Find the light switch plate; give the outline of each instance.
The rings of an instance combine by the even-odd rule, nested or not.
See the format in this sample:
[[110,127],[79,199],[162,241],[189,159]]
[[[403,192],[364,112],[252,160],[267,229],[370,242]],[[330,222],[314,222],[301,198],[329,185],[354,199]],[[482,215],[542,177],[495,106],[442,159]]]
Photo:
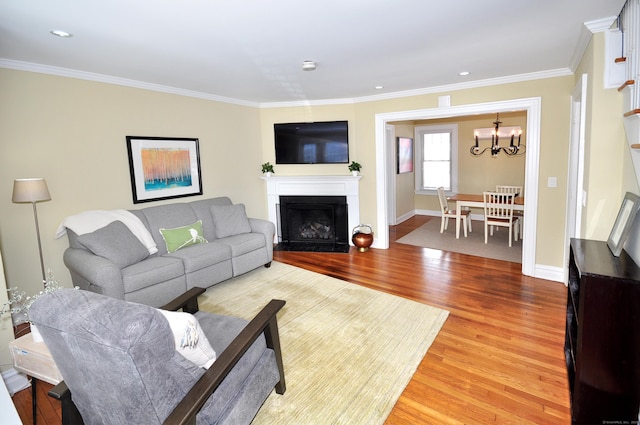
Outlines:
[[557,178],[555,177],[548,177],[548,187],[552,188],[556,188],[557,186]]

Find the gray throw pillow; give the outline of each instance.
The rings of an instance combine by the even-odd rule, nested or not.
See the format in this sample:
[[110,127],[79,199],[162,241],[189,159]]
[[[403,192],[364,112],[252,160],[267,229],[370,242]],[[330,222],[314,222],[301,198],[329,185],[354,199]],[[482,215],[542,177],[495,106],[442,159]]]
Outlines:
[[233,205],[226,205],[224,206],[212,205],[210,209],[214,224],[214,229],[216,238],[222,238],[235,235],[247,233],[251,233],[251,227],[247,217],[244,204],[235,204]]
[[106,226],[87,234],[79,235],[76,241],[96,255],[106,258],[115,264],[121,269],[141,261],[149,256],[148,250],[123,222],[119,221],[114,221]]

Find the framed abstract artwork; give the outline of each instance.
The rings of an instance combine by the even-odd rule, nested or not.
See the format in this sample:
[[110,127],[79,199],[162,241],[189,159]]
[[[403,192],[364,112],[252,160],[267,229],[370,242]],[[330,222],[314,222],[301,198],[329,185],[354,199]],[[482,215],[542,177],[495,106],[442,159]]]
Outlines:
[[195,138],[174,138],[126,136],[133,198],[133,203],[140,203],[175,198],[199,195],[203,194],[200,168],[199,147],[199,140]]
[[413,139],[404,137],[397,137],[397,174],[408,173],[413,172]]
[[609,236],[607,243],[613,255],[617,257],[620,256],[621,252],[628,237],[636,215],[640,207],[640,198],[636,195],[630,192],[627,192],[623,200],[615,222]]

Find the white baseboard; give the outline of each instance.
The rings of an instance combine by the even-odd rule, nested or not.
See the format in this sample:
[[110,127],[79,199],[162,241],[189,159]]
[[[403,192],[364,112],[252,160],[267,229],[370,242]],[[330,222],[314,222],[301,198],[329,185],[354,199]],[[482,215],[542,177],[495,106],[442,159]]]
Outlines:
[[534,277],[542,279],[554,281],[559,282],[564,284],[565,276],[563,268],[537,264],[535,266]]
[[26,375],[12,368],[2,373],[2,378],[5,384],[10,395],[13,396],[17,392],[30,387],[32,385]]

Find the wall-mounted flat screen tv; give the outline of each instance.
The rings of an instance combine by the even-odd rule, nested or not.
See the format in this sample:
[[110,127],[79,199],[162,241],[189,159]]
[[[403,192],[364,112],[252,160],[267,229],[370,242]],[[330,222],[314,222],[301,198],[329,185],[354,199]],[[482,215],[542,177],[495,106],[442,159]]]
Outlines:
[[327,122],[287,123],[278,123],[274,124],[276,164],[327,164],[348,163],[349,159],[348,134],[348,121],[332,121]]

